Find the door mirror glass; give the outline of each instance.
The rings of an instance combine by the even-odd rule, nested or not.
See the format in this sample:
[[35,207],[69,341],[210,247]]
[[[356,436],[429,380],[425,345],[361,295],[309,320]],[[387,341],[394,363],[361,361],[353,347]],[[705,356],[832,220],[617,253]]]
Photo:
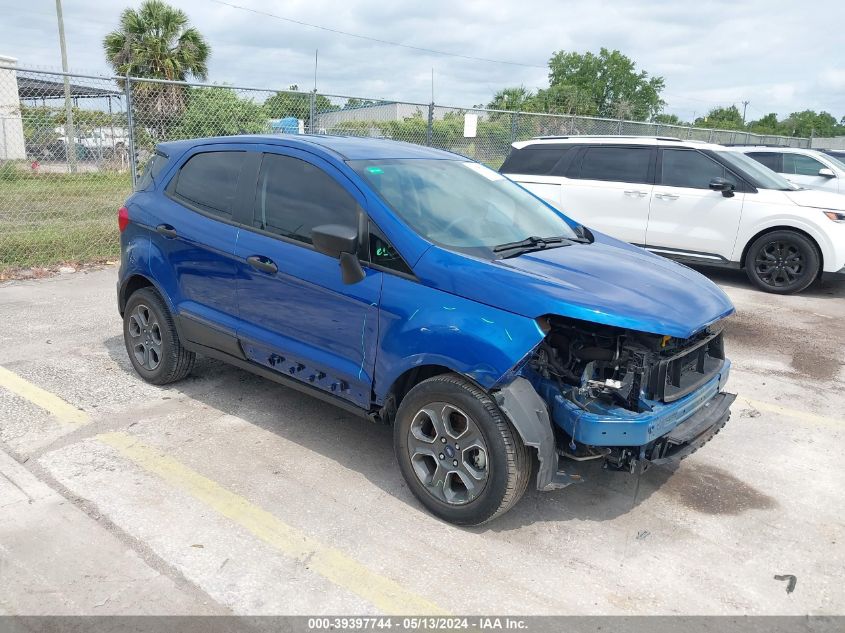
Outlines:
[[359,239],[358,232],[353,228],[340,225],[322,225],[313,228],[311,236],[314,248],[321,253],[340,260],[341,269],[344,283],[349,284],[357,283],[365,278],[365,274],[361,266],[357,255]]
[[818,174],[820,177],[831,178],[835,178],[836,176],[833,170],[828,168],[823,168],[819,170]]
[[721,177],[716,177],[711,180],[708,187],[712,190],[722,192],[723,196],[730,197],[734,195],[735,185],[733,182]]

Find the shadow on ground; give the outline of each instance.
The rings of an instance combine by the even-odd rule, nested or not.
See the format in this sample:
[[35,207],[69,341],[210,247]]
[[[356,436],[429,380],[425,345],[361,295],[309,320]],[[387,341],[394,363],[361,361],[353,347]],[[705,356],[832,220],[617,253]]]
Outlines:
[[[718,284],[760,292],[764,296],[768,294],[759,289],[750,282],[744,270],[696,265],[689,266]],[[845,276],[843,279],[829,280],[818,280],[805,290],[798,294],[801,296],[824,298],[824,297],[837,298],[845,298]]]
[[[173,386],[187,396],[224,413],[237,417],[357,471],[382,490],[409,505],[421,507],[405,485],[394,457],[391,428],[375,424],[315,398],[212,359],[199,357],[192,375]],[[552,521],[605,521],[624,515],[660,490],[691,509],[708,514],[738,514],[746,509],[770,507],[772,501],[726,472],[713,467],[688,462],[672,468],[652,468],[639,477],[602,470],[595,462],[578,465],[585,482],[543,494],[531,486],[521,502],[507,514],[488,525],[473,530],[504,532],[537,522]],[[123,371],[134,373],[120,336],[104,341],[110,356]]]

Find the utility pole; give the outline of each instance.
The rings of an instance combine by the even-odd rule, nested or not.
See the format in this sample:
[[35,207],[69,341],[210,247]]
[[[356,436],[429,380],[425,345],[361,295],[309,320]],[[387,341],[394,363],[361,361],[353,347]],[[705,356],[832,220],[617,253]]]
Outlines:
[[742,117],[743,123],[744,125],[746,121],[746,111],[748,104],[749,106],[750,101],[746,100],[742,101],[743,107],[743,113]]
[[64,74],[64,88],[66,120],[64,128],[67,141],[66,151],[69,169],[74,174],[77,170],[77,162],[75,136],[70,85],[69,81],[68,72],[67,54],[64,29],[62,7],[61,0],[56,0],[56,7],[60,45],[62,66],[62,70]]

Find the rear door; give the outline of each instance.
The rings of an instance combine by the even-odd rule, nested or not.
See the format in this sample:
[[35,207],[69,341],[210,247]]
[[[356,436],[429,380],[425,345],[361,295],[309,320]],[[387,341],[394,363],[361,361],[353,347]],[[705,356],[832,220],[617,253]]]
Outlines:
[[649,204],[653,187],[655,153],[656,149],[652,146],[620,145],[602,145],[583,146],[567,172],[568,179],[561,191],[562,208],[571,217],[584,225],[625,241],[640,245],[644,244],[649,213]]
[[[238,334],[247,358],[363,407],[369,407],[377,339],[378,311],[383,273],[375,268],[365,267],[366,279],[354,284],[343,284],[338,260],[319,253],[312,247],[311,232],[316,225],[337,224],[357,228],[362,235],[366,233],[365,198],[352,182],[331,164],[307,152],[273,146],[264,154],[252,198],[253,203],[238,237],[235,251],[238,267],[237,293],[240,319]],[[362,258],[366,260],[366,247],[362,246]]]
[[237,231],[234,220],[241,203],[240,192],[249,182],[248,172],[252,169],[252,156],[245,146],[227,145],[209,145],[196,148],[181,158],[178,167],[155,208],[151,209],[151,240],[155,252],[149,257],[153,276],[165,286],[164,291],[174,304],[183,335],[191,341],[230,351],[236,343],[237,304],[235,298],[237,268],[234,253]]
[[[745,194],[743,182],[716,160],[695,149],[661,147],[657,170],[658,174],[652,197],[646,240],[646,245],[657,252],[717,263],[728,260],[732,253],[740,221]],[[709,189],[710,182],[716,177],[725,178],[735,183],[737,190],[732,197],[726,197],[720,192]]]

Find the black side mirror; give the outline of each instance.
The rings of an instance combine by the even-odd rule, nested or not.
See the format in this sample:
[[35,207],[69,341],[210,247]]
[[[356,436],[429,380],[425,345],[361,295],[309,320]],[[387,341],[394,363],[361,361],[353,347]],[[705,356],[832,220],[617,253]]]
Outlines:
[[363,280],[366,276],[357,257],[359,238],[358,232],[353,228],[340,225],[321,225],[312,229],[312,242],[316,251],[339,260],[342,273],[343,284],[353,284]]
[[712,179],[709,185],[710,190],[720,191],[724,197],[733,197],[736,185],[725,178],[721,177],[717,177]]

